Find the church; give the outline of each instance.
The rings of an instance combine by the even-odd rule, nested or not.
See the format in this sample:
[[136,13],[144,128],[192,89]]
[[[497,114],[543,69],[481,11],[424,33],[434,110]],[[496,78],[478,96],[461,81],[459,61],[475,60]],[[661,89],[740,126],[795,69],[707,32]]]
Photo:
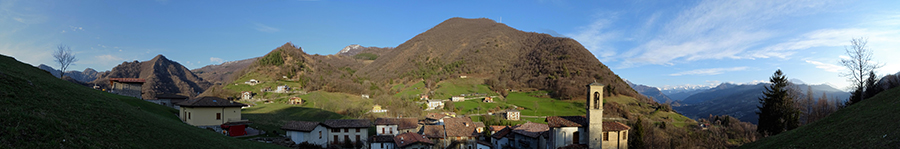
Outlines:
[[603,122],[603,89],[604,85],[595,82],[588,85],[587,99],[586,106],[587,115],[581,116],[553,116],[547,117],[546,122],[550,129],[548,132],[547,148],[586,148],[597,149],[601,148],[608,149],[623,149],[628,148],[628,132],[630,127],[624,124],[617,122]]

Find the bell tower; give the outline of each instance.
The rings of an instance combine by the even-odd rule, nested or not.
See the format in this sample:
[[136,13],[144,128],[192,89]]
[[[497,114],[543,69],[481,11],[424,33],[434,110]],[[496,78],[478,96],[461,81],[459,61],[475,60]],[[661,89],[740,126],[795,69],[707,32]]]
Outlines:
[[603,89],[604,85],[596,82],[587,85],[587,106],[587,116],[589,126],[587,128],[588,133],[587,138],[589,139],[587,144],[589,148],[596,149],[602,148],[602,142],[603,134],[602,130],[603,106]]

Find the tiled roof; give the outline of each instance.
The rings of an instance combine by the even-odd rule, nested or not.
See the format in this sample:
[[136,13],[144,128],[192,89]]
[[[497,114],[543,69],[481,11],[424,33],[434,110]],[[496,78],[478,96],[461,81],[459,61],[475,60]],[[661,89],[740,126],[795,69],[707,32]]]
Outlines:
[[463,117],[459,118],[445,118],[444,121],[444,125],[447,136],[448,137],[469,137],[476,136],[475,127],[475,125],[470,118],[466,117]]
[[323,122],[322,122],[326,127],[333,128],[366,128],[371,127],[371,123],[369,120],[361,119],[331,119]]
[[190,97],[174,94],[170,93],[166,93],[164,94],[160,94],[155,97],[158,99],[187,99]]
[[423,135],[430,138],[445,138],[445,131],[443,126],[441,125],[424,125],[423,128]]
[[144,83],[145,81],[145,79],[139,78],[110,78],[109,81],[114,82],[132,83]]
[[481,127],[481,128],[485,127],[485,124],[482,122],[474,122],[476,128],[477,127]]
[[283,130],[290,130],[297,131],[310,132],[314,130],[320,123],[318,122],[298,121],[290,121],[280,128]]
[[595,82],[592,83],[587,86],[604,86],[604,85],[595,81]]
[[504,126],[492,125],[494,126],[490,126],[489,129],[491,131],[498,131],[503,129],[509,126]]
[[491,138],[492,137],[496,139],[500,139],[504,137],[506,137],[506,135],[507,135],[511,132],[512,128],[508,127],[506,127],[502,129],[497,131],[496,133],[492,134]]
[[418,120],[415,118],[377,118],[375,121],[375,125],[398,125],[398,129],[400,130],[405,129],[414,129],[418,127]]
[[512,132],[526,136],[533,138],[537,138],[542,132],[549,131],[549,128],[547,124],[543,124],[537,123],[528,122],[516,128],[514,128]]
[[401,148],[413,144],[417,143],[434,144],[431,140],[422,135],[416,133],[408,132],[406,133],[398,134],[398,135],[394,137],[394,142],[397,146]]
[[624,124],[617,122],[603,122],[602,127],[603,127],[603,131],[617,131],[626,130],[630,129],[630,127]]
[[430,113],[425,116],[427,119],[438,120],[439,120],[445,117],[447,115],[440,113]]
[[395,136],[385,135],[374,135],[376,136],[371,136],[368,141],[375,143],[392,143],[394,142],[393,137]]
[[183,107],[241,107],[246,105],[240,103],[216,97],[201,97],[197,99],[193,99],[185,101],[178,103],[177,104]]
[[478,140],[477,143],[480,144],[490,147],[494,146],[490,143],[490,142]]
[[587,118],[584,116],[551,116],[546,118],[547,123],[549,127],[553,128],[564,127],[579,127],[586,126],[587,124]]

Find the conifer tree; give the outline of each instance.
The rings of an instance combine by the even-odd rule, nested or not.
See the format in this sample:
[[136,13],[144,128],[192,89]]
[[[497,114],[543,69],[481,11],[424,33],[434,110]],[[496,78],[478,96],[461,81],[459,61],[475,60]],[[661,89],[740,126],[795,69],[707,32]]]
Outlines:
[[758,106],[759,110],[757,113],[759,116],[759,123],[757,131],[764,135],[776,135],[782,132],[799,127],[800,111],[794,107],[794,101],[789,94],[788,88],[790,84],[779,68],[770,79],[771,84],[765,88],[764,94],[764,98],[759,98],[760,106]]

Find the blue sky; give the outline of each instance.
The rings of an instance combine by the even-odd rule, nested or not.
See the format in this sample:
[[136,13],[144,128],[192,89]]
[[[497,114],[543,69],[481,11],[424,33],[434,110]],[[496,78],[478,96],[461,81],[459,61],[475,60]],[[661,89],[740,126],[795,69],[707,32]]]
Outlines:
[[802,1],[559,1],[548,0],[528,1],[328,1],[294,1],[284,0],[254,1],[187,1],[167,0],[145,1],[36,1],[0,0],[0,53],[33,65],[46,64],[54,66],[51,53],[60,44],[71,46],[80,60],[70,70],[96,69],[107,70],[125,61],[147,61],[159,53],[192,69],[208,65],[260,56],[287,42],[292,42],[311,54],[333,54],[350,44],[383,47],[394,47],[451,17],[489,18],[523,31],[537,32],[576,39],[623,78],[636,83],[660,87],[690,84],[699,85],[726,82],[742,83],[765,81],[777,69],[782,69],[788,77],[814,84],[828,83],[843,89],[849,83],[838,74],[843,70],[837,64],[849,40],[856,37],[868,37],[868,45],[876,54],[875,60],[886,64],[877,73],[881,75],[900,71],[895,55],[900,55],[900,8],[900,1],[834,1],[824,0]]

